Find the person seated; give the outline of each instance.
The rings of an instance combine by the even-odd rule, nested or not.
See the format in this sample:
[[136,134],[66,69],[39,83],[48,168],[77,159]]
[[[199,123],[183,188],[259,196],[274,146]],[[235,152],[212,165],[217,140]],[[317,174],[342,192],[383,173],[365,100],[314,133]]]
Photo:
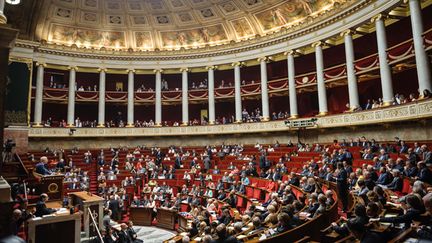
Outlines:
[[[357,204],[354,209],[354,218],[350,218],[349,221],[355,221],[355,222],[360,224],[365,225],[369,222],[369,218],[367,214],[367,211],[364,205],[360,204]],[[332,230],[333,230],[337,233],[343,236],[347,236],[349,234],[349,230],[347,226],[348,225],[344,223],[339,225],[334,222],[331,225]],[[342,222],[346,222],[348,220],[344,217],[341,217]]]
[[400,176],[400,171],[396,169],[393,169],[391,175],[392,173],[393,178],[392,182],[384,186],[383,187],[387,189],[399,192],[402,192],[403,184],[402,178]]
[[413,194],[412,194],[405,196],[405,202],[402,202],[402,206],[405,212],[401,215],[396,217],[390,217],[372,218],[368,221],[373,222],[384,222],[396,224],[404,223],[405,224],[404,228],[409,228],[413,220],[418,221],[422,220],[421,219],[421,214],[425,213],[425,208],[423,204],[423,201],[417,196]]
[[225,225],[229,225],[232,221],[233,219],[230,213],[229,209],[225,209],[223,212],[221,217],[219,218],[218,219],[219,222]]
[[273,224],[273,225],[277,223],[277,214],[275,205],[277,206],[276,202],[274,205],[273,203],[267,207],[267,213],[263,215],[263,217],[265,216],[264,220],[264,224]]
[[256,233],[264,229],[264,228],[261,224],[261,220],[260,218],[256,216],[256,218],[255,216],[252,220],[253,227],[253,231],[252,229],[248,234],[249,235],[251,235]]
[[43,175],[49,175],[51,174],[51,170],[50,172],[47,167],[48,159],[46,156],[42,156],[40,159],[40,161],[37,165],[36,163],[35,169],[36,173]]
[[110,227],[109,229],[105,231],[105,234],[103,238],[103,242],[106,243],[117,243],[119,239],[118,235],[114,232],[113,231]]
[[313,219],[314,218],[320,215],[325,213],[328,209],[327,203],[327,199],[325,195],[323,194],[319,194],[318,199],[319,206],[318,208],[313,215]]
[[56,210],[51,208],[47,208],[45,202],[46,204],[46,200],[47,202],[49,198],[47,194],[44,193],[40,195],[40,199],[36,204],[36,209],[35,216],[38,217],[42,217],[42,216],[51,214],[55,212],[56,212]]
[[320,205],[318,201],[318,197],[317,193],[313,192],[315,193],[311,193],[309,197],[309,205],[307,209],[305,211],[311,215],[314,215],[317,210],[318,209]]
[[354,236],[357,239],[362,243],[382,242],[386,242],[382,234],[376,232],[368,229],[366,227],[365,228],[363,223],[356,220],[349,220],[347,223],[347,227],[349,230]]
[[293,228],[294,227],[290,224],[291,218],[287,213],[281,212],[283,213],[279,213],[277,217],[278,221],[278,225],[279,225],[276,229],[276,230],[278,233],[282,233]]

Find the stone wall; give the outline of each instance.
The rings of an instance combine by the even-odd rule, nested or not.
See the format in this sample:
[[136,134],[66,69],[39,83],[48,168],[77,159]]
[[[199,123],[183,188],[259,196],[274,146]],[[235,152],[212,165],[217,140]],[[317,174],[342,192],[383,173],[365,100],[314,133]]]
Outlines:
[[298,136],[302,142],[311,143],[330,143],[335,139],[341,140],[354,138],[364,136],[370,139],[374,138],[378,141],[393,141],[396,136],[407,141],[419,141],[432,140],[432,120],[421,120],[409,122],[391,123],[380,125],[356,126],[337,128],[320,129],[292,130],[274,132],[224,135],[175,136],[153,137],[105,137],[83,138],[76,137],[38,138],[29,138],[29,150],[40,150],[47,147],[54,148],[71,148],[75,146],[82,148],[105,148],[123,146],[128,146],[132,147],[137,145],[156,146],[166,147],[171,145],[182,146],[204,146],[210,144],[220,145],[221,143],[230,144],[240,143],[238,144],[273,143],[278,140],[281,143],[286,143],[290,140],[297,143]]

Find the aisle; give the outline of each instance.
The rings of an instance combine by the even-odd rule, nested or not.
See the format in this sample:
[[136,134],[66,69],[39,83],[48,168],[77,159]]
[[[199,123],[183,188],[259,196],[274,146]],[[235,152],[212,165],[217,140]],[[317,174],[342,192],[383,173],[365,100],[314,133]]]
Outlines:
[[166,240],[175,236],[175,233],[168,230],[161,229],[156,227],[136,226],[133,227],[137,234],[138,238],[144,241],[144,243],[161,243]]

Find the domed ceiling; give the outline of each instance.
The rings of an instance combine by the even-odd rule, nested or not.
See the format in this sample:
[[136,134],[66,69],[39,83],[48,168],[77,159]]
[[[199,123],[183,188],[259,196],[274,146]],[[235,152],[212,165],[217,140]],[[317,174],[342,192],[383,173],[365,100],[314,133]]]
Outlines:
[[63,45],[100,49],[101,48],[143,50],[165,50],[197,48],[242,41],[271,33],[283,28],[289,28],[307,20],[325,15],[335,6],[348,2],[357,2],[353,0],[45,0],[36,27],[36,39]]

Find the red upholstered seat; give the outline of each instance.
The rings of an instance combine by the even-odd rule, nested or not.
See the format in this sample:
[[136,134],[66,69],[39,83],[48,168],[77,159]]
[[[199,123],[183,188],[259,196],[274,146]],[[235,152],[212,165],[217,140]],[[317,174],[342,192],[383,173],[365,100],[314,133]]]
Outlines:
[[402,193],[404,194],[408,194],[412,192],[412,188],[410,182],[410,180],[405,178],[403,180],[403,184]]
[[252,187],[246,187],[246,195],[247,197],[252,198],[254,196],[254,192]]

